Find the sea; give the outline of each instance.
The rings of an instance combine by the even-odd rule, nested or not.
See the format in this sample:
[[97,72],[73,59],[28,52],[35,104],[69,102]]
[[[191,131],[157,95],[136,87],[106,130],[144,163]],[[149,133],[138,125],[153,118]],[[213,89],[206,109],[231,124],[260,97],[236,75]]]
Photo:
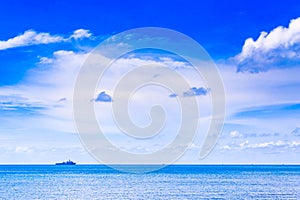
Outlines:
[[300,166],[292,165],[173,165],[167,166],[159,170],[147,173],[130,173],[119,171],[104,165],[84,165],[66,166],[44,165],[0,165],[0,200],[21,199],[29,200],[32,199],[136,199],[193,199],[193,200],[202,199],[300,199]]

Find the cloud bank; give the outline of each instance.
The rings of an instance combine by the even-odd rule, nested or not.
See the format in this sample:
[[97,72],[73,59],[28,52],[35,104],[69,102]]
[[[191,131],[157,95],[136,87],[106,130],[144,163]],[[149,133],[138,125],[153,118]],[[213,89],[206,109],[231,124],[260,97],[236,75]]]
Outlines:
[[[287,68],[276,70],[271,70],[266,73],[253,74],[243,73],[236,73],[234,66],[220,68],[227,90],[227,101],[230,115],[227,120],[228,126],[233,126],[227,137],[222,138],[223,149],[228,150],[217,159],[232,155],[230,150],[239,153],[236,160],[246,157],[244,153],[248,151],[261,153],[270,152],[282,152],[282,156],[289,155],[294,152],[298,153],[300,149],[299,132],[297,128],[288,135],[291,139],[273,132],[282,132],[293,127],[300,127],[296,116],[299,108],[299,96],[297,92],[299,87],[299,69],[293,68]],[[75,133],[72,117],[72,93],[76,77],[82,64],[89,52],[76,51],[64,50],[63,46],[49,55],[40,55],[40,61],[35,69],[30,70],[24,80],[16,85],[6,86],[1,86],[0,95],[0,104],[2,131],[2,137],[6,137],[5,133],[9,133],[9,135],[18,134],[18,127],[23,134],[28,134],[27,138],[35,138],[32,144],[18,137],[9,142],[9,147],[14,150],[7,155],[15,155],[37,148],[36,144],[44,145],[48,155],[54,155],[52,151],[57,145],[56,140],[63,135],[62,144]],[[177,116],[177,102],[172,99],[178,96],[183,97],[188,101],[192,96],[199,96],[199,110],[204,117],[209,116],[210,109],[207,105],[210,89],[200,85],[205,85],[189,66],[183,62],[163,57],[151,60],[145,57],[126,57],[118,60],[105,74],[102,87],[97,88],[98,93],[89,98],[96,102],[95,107],[97,117],[103,128],[113,140],[117,132],[114,128],[112,120],[108,117],[111,112],[107,109],[112,104],[103,102],[111,102],[113,98],[105,91],[113,91],[117,82],[124,74],[137,67],[149,64],[164,64],[180,73],[189,80],[190,85],[198,87],[186,88],[176,94],[170,94],[170,90],[161,90],[155,87],[143,88],[133,95],[130,113],[133,117],[133,122],[142,125],[147,124],[147,114],[153,104],[165,105],[167,115],[172,123],[166,125],[169,136],[164,138],[158,138],[157,149],[172,139],[171,133],[176,133],[178,121]],[[70,42],[81,39],[93,37],[91,33],[84,29],[78,29],[71,34],[60,36],[34,32],[32,37],[21,35],[2,42],[1,45],[8,43],[1,49],[41,44]],[[130,145],[131,140],[126,140],[118,136],[117,141],[120,147],[132,147],[134,152],[141,152],[140,146],[151,149],[146,144]],[[46,132],[50,132],[48,138],[53,139],[54,143],[40,142],[35,137],[41,135],[41,142]],[[201,130],[206,130],[207,121],[202,122],[199,118]],[[80,143],[75,141],[63,146],[76,145],[80,147]],[[267,47],[265,46],[252,51],[259,56],[258,52]],[[196,144],[202,143],[201,136],[197,139]],[[247,126],[251,126],[251,130],[243,130]],[[262,129],[262,133],[256,133],[256,129]],[[56,155],[64,154],[58,149]],[[143,78],[146,74],[139,74],[139,78]],[[266,51],[274,51],[269,46]],[[252,69],[244,69],[240,71],[251,71]],[[251,58],[250,54],[242,59]],[[270,68],[258,69],[259,72]],[[270,33],[263,38],[269,38]],[[20,145],[15,143],[20,139]],[[267,156],[261,155],[264,160]],[[43,135],[39,134],[43,129]],[[251,39],[256,44],[258,42]]]

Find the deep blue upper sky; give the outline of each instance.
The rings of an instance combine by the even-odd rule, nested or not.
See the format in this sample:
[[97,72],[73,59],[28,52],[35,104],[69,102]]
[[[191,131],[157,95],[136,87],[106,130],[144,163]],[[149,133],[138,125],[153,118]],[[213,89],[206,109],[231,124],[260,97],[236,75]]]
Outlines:
[[220,58],[231,56],[239,52],[246,38],[251,37],[256,38],[261,31],[269,31],[280,24],[286,26],[290,20],[299,16],[300,10],[300,2],[296,0],[289,0],[273,3],[269,1],[254,0],[238,1],[219,1],[215,0],[203,1],[187,1],[181,0],[165,1],[161,0],[141,1],[119,1],[114,0],[110,1],[101,1],[91,0],[77,1],[65,0],[63,1],[55,0],[49,1],[2,1],[0,8],[0,40],[4,40],[21,33],[29,29],[34,29],[41,32],[49,32],[53,34],[67,33],[79,28],[83,28],[91,30],[95,35],[108,34],[112,34],[133,28],[148,26],[155,26],[169,28],[185,33],[195,39],[207,49],[213,58]]
[[[33,29],[39,32],[46,32],[52,34],[68,34],[77,29],[82,28],[90,30],[95,35],[109,35],[133,28],[149,26],[161,27],[173,29],[186,34],[198,41],[208,52],[215,59],[225,59],[237,54],[241,49],[246,38],[251,37],[256,39],[261,31],[269,31],[280,25],[287,26],[290,20],[299,16],[300,10],[300,2],[296,0],[286,0],[281,3],[271,3],[268,1],[252,0],[240,1],[219,1],[215,0],[205,1],[187,1],[181,0],[165,1],[161,0],[143,1],[135,1],[131,0],[127,1],[99,1],[93,0],[75,1],[67,0],[61,1],[57,0],[45,1],[17,1],[2,1],[0,7],[0,40],[6,40],[20,34],[29,29]],[[30,52],[25,54],[26,48],[21,48],[17,50],[7,50],[0,52],[0,74],[5,74],[8,76],[2,76],[0,85],[12,84],[20,81],[27,71],[34,66],[27,65],[29,63],[34,64],[37,59],[37,55],[41,55],[45,49],[38,49],[34,52]],[[31,50],[42,47],[30,47]]]

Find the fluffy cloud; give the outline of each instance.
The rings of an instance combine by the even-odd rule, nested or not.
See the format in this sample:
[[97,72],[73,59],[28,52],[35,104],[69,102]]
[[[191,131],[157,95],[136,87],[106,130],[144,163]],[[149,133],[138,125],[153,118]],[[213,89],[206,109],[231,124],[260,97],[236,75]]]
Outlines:
[[75,30],[71,36],[67,38],[57,35],[51,35],[48,33],[39,33],[33,30],[28,30],[26,31],[22,34],[9,39],[5,41],[0,41],[0,50],[3,50],[11,48],[26,46],[36,45],[41,44],[46,44],[64,42],[71,41],[69,40],[73,38],[76,39],[89,38],[92,34],[88,31],[90,30],[81,29],[77,29],[79,30]]
[[79,29],[75,31],[74,32],[70,37],[70,38],[79,39],[88,38],[92,36],[92,35],[89,30],[81,29]]
[[191,89],[183,93],[183,96],[187,97],[190,96],[199,96],[206,95],[208,91],[208,90],[202,87],[196,88],[198,87],[191,87],[193,88],[189,88]]
[[268,33],[263,31],[260,35],[257,40],[250,38],[246,39],[241,53],[234,58],[238,65],[238,71],[245,71],[249,72],[254,73],[267,70],[271,68],[283,66],[288,63],[293,64],[300,60],[300,16],[299,18],[291,20],[288,27],[279,26],[274,29]]

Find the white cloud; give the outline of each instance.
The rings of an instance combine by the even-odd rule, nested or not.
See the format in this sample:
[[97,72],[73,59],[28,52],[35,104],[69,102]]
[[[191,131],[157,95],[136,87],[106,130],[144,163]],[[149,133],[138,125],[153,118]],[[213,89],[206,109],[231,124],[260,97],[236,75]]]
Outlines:
[[39,64],[51,64],[53,61],[53,59],[45,57],[40,57],[40,60]]
[[92,36],[92,35],[89,30],[83,29],[79,29],[75,31],[74,32],[70,37],[70,38],[79,39],[88,38]]
[[242,134],[238,131],[234,130],[236,131],[231,131],[230,134],[231,137],[234,138],[242,137]]
[[257,143],[254,142],[256,141],[249,142],[251,141],[247,140],[246,141],[239,143],[235,143],[227,144],[221,147],[221,149],[228,150],[237,150],[256,149],[263,149],[276,150],[280,149],[282,150],[289,151],[289,149],[294,150],[292,149],[299,148],[300,146],[300,141],[285,141],[281,140],[271,141],[265,141]]
[[75,30],[71,36],[67,38],[57,35],[51,35],[48,33],[39,33],[33,30],[28,30],[26,31],[22,34],[9,39],[5,41],[0,41],[0,50],[4,50],[6,49],[18,47],[35,45],[42,44],[48,44],[53,43],[66,42],[71,41],[69,40],[73,38],[76,39],[88,38],[92,35],[89,30],[81,29],[77,29],[79,30]]
[[246,147],[249,148],[261,148],[276,147],[283,147],[289,144],[290,143],[286,143],[280,140],[277,141],[265,142],[261,143],[253,144],[250,144]]
[[239,147],[242,149],[249,145],[249,141],[247,139],[246,141],[239,144]]
[[226,146],[221,147],[221,149],[230,150],[232,148],[228,145],[224,145]]
[[36,31],[32,30],[27,30],[21,35],[11,38],[6,41],[0,41],[0,50],[2,50],[17,47],[34,45],[39,44],[44,44],[60,42],[64,41],[64,38],[60,36],[52,36],[48,33],[37,33]]
[[18,146],[17,148],[16,146],[15,152],[18,153],[32,153],[33,151],[33,149],[29,147],[25,146]]
[[238,71],[243,71],[256,72],[268,70],[269,68],[276,67],[286,64],[288,62],[294,62],[300,60],[300,16],[299,18],[291,20],[288,27],[279,26],[274,29],[268,33],[263,30],[257,40],[250,38],[246,39],[241,53],[236,56],[235,59],[238,64]]

